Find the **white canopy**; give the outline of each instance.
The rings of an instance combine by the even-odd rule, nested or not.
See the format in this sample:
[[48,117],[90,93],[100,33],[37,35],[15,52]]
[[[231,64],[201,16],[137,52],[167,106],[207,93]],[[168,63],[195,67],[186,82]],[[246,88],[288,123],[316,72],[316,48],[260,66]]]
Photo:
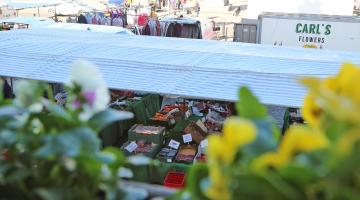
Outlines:
[[0,23],[6,22],[9,23],[19,23],[26,24],[30,25],[30,28],[34,28],[43,27],[41,28],[48,26],[52,24],[55,24],[55,22],[54,20],[49,18],[33,17],[15,17],[17,18],[12,18],[1,20],[0,19]]
[[63,3],[63,4],[56,6],[56,13],[59,15],[75,15],[79,13],[81,11],[87,12],[92,11],[92,9],[88,7],[79,5],[80,4],[72,3]]
[[100,69],[109,87],[115,89],[121,89],[151,92],[169,95],[176,95],[192,98],[234,101],[238,99],[237,93],[240,86],[248,86],[260,99],[265,104],[299,107],[307,90],[297,82],[297,78],[304,76],[310,76],[325,77],[336,74],[342,62],[346,61],[360,64],[360,54],[356,53],[309,49],[278,47],[204,40],[198,40],[142,36],[133,36],[77,31],[35,29],[0,32],[0,41],[2,45],[0,49],[0,76],[6,76],[40,80],[52,82],[66,82],[69,74],[69,68],[72,62],[77,59],[86,59],[96,64]]
[[21,9],[39,7],[43,7],[57,5],[63,3],[63,1],[61,0],[5,0],[1,3],[3,6],[5,5],[11,8],[16,9]]

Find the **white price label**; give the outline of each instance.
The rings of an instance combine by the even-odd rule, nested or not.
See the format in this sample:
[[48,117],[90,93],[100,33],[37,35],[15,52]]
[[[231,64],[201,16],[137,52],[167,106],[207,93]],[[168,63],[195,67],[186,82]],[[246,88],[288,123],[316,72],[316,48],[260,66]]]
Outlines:
[[191,101],[188,103],[188,107],[192,107],[194,105],[194,101]]
[[183,134],[183,139],[184,143],[188,143],[192,141],[192,137],[191,134],[185,134],[184,136]]
[[190,110],[189,110],[185,112],[185,115],[186,119],[190,117],[191,115],[191,114]]
[[130,144],[125,147],[126,150],[131,153],[139,146],[134,142],[131,142]]
[[175,149],[178,149],[180,145],[180,142],[178,142],[174,140],[170,140],[169,145],[168,146]]
[[207,147],[208,145],[208,141],[206,138],[204,141],[203,139],[200,143],[200,147],[203,148]]

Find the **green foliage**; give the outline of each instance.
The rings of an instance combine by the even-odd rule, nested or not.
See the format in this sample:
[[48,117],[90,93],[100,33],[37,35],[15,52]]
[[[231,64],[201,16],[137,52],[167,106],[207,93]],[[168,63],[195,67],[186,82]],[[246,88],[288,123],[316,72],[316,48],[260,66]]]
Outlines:
[[257,119],[262,119],[267,117],[267,110],[265,106],[261,104],[257,98],[252,93],[247,87],[242,87],[239,91],[239,100],[236,105],[236,109],[239,114],[244,118],[252,119],[256,120]]
[[114,121],[122,119],[123,115],[113,110],[106,110],[96,114],[90,121],[80,121],[78,112],[71,109],[62,107],[43,97],[43,94],[52,95],[47,85],[32,81],[21,84],[27,88],[18,88],[25,93],[18,95],[13,102],[0,99],[0,150],[3,154],[0,158],[0,196],[9,199],[105,199],[117,199],[122,198],[116,183],[119,181],[118,172],[124,161],[124,157],[119,150],[112,148],[101,150],[101,142],[97,136],[99,131]]
[[[341,116],[352,123],[331,118],[331,123],[324,122],[322,129],[311,127],[293,127],[283,138],[279,138],[279,131],[267,113],[266,108],[260,104],[256,97],[246,88],[241,88],[239,93],[240,99],[235,105],[240,117],[251,120],[257,129],[256,138],[252,143],[238,148],[233,162],[229,164],[223,163],[219,154],[228,152],[219,152],[223,149],[219,143],[218,148],[213,147],[211,152],[215,150],[220,151],[208,156],[209,163],[205,165],[193,165],[187,180],[187,187],[172,199],[206,199],[210,196],[216,198],[227,196],[231,199],[305,200],[351,200],[360,199],[360,146],[359,125],[353,123],[352,118]],[[212,173],[216,175],[214,179],[208,175]],[[328,115],[325,109],[321,115]],[[213,166],[216,162],[220,166]]]

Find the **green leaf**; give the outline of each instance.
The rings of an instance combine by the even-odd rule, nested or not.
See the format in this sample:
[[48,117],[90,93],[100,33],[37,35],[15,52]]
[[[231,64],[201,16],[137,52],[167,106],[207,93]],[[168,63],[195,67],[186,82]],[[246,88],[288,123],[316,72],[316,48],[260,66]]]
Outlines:
[[192,195],[193,195],[192,198],[201,199],[205,200],[208,199],[203,192],[201,188],[201,181],[203,181],[208,175],[208,169],[206,164],[200,163],[195,163],[191,168],[187,177],[186,184],[186,189],[190,191],[191,191]]
[[0,108],[0,118],[6,117],[9,118],[9,117],[13,118],[15,116],[20,114],[24,112],[24,110],[16,107],[15,106],[7,105],[8,106],[4,106]]
[[16,134],[13,132],[6,130],[0,132],[0,146],[5,145],[10,145],[15,143],[16,141]]
[[259,101],[252,93],[247,87],[242,87],[239,92],[239,100],[236,104],[236,108],[239,115],[242,117],[250,119],[262,119],[266,117],[267,117],[267,111],[266,107],[259,102]]
[[47,135],[43,136],[43,146],[34,152],[34,156],[41,157],[48,157],[60,155],[63,155],[71,157],[79,156],[79,154],[88,155],[92,155],[98,152],[100,148],[100,142],[95,133],[91,129],[87,128],[78,128],[76,129],[72,129],[67,131],[61,132],[56,135]]
[[310,183],[316,178],[316,175],[311,168],[306,168],[301,166],[293,165],[288,165],[288,166],[281,168],[280,168],[278,172],[281,177],[288,182],[289,182],[299,187],[301,187]]
[[107,109],[103,111],[98,113],[92,117],[89,121],[89,126],[91,127],[98,133],[103,129],[112,123],[116,121],[119,121],[133,118],[133,114],[129,112],[122,111],[118,111],[113,109]]
[[50,113],[50,114],[68,121],[72,121],[73,119],[71,115],[62,107],[49,101],[44,101],[44,104],[46,108]]
[[106,147],[102,152],[102,153],[106,153],[111,154],[114,156],[114,160],[111,161],[113,162],[108,163],[110,168],[115,172],[124,164],[125,158],[122,152],[117,148],[111,147]]
[[255,120],[254,122],[257,128],[257,135],[256,139],[253,143],[248,145],[243,148],[244,153],[245,151],[246,156],[254,157],[267,152],[270,151],[274,151],[278,145],[278,141],[274,135],[273,130],[272,121],[267,118],[268,119],[259,120]]
[[40,199],[47,200],[58,200],[67,199],[71,198],[72,194],[69,189],[57,188],[39,188],[41,189],[36,189],[36,194],[42,198]]

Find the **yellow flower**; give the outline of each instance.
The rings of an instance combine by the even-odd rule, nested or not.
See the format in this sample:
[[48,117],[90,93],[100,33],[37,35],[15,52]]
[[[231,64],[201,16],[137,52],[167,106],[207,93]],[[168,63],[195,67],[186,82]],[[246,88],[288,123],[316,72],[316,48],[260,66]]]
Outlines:
[[276,152],[266,153],[253,161],[253,169],[258,170],[264,169],[268,167],[272,167],[277,168],[286,165],[292,158],[294,154],[302,152],[307,152],[319,150],[327,147],[329,143],[327,137],[321,132],[304,127],[297,126],[291,128],[285,135],[277,151]]
[[223,131],[225,142],[230,145],[235,146],[241,146],[252,143],[256,138],[256,128],[254,124],[250,121],[245,119],[243,119],[236,117],[229,117],[225,122]]
[[315,151],[326,147],[329,145],[329,142],[326,136],[326,135],[319,131],[307,128],[307,127],[296,126],[291,128],[290,129],[285,135],[280,145],[279,149],[279,153],[287,155],[286,154],[290,155],[299,152]]
[[260,171],[268,167],[272,167],[277,168],[284,165],[288,162],[288,157],[281,156],[280,154],[273,152],[267,152],[269,153],[265,153],[257,158],[256,158],[252,164],[252,166],[253,170],[258,171]]
[[309,93],[304,99],[304,104],[302,108],[303,118],[311,125],[315,127],[319,127],[320,125],[320,119],[322,112],[322,110],[319,105],[316,104],[316,99],[315,101],[316,96],[314,93],[310,92]]
[[218,135],[210,135],[208,138],[207,157],[208,155],[209,161],[215,160],[219,160],[222,158],[223,154],[223,147],[225,146],[222,141],[220,136]]
[[343,64],[341,69],[337,77],[339,82],[338,84],[342,91],[342,94],[351,98],[359,104],[360,102],[360,89],[359,91],[360,85],[360,69],[358,66],[348,63],[344,63],[346,64]]
[[248,144],[252,143],[256,138],[256,128],[254,124],[250,121],[245,119],[243,119],[236,117],[231,117],[226,120],[224,124],[223,135],[223,158],[225,163],[229,164],[232,162],[237,152],[239,147]]
[[360,141],[360,129],[354,129],[343,134],[337,142],[336,147],[334,150],[337,152],[335,153],[346,154],[350,154],[353,149],[354,144],[359,141]]

